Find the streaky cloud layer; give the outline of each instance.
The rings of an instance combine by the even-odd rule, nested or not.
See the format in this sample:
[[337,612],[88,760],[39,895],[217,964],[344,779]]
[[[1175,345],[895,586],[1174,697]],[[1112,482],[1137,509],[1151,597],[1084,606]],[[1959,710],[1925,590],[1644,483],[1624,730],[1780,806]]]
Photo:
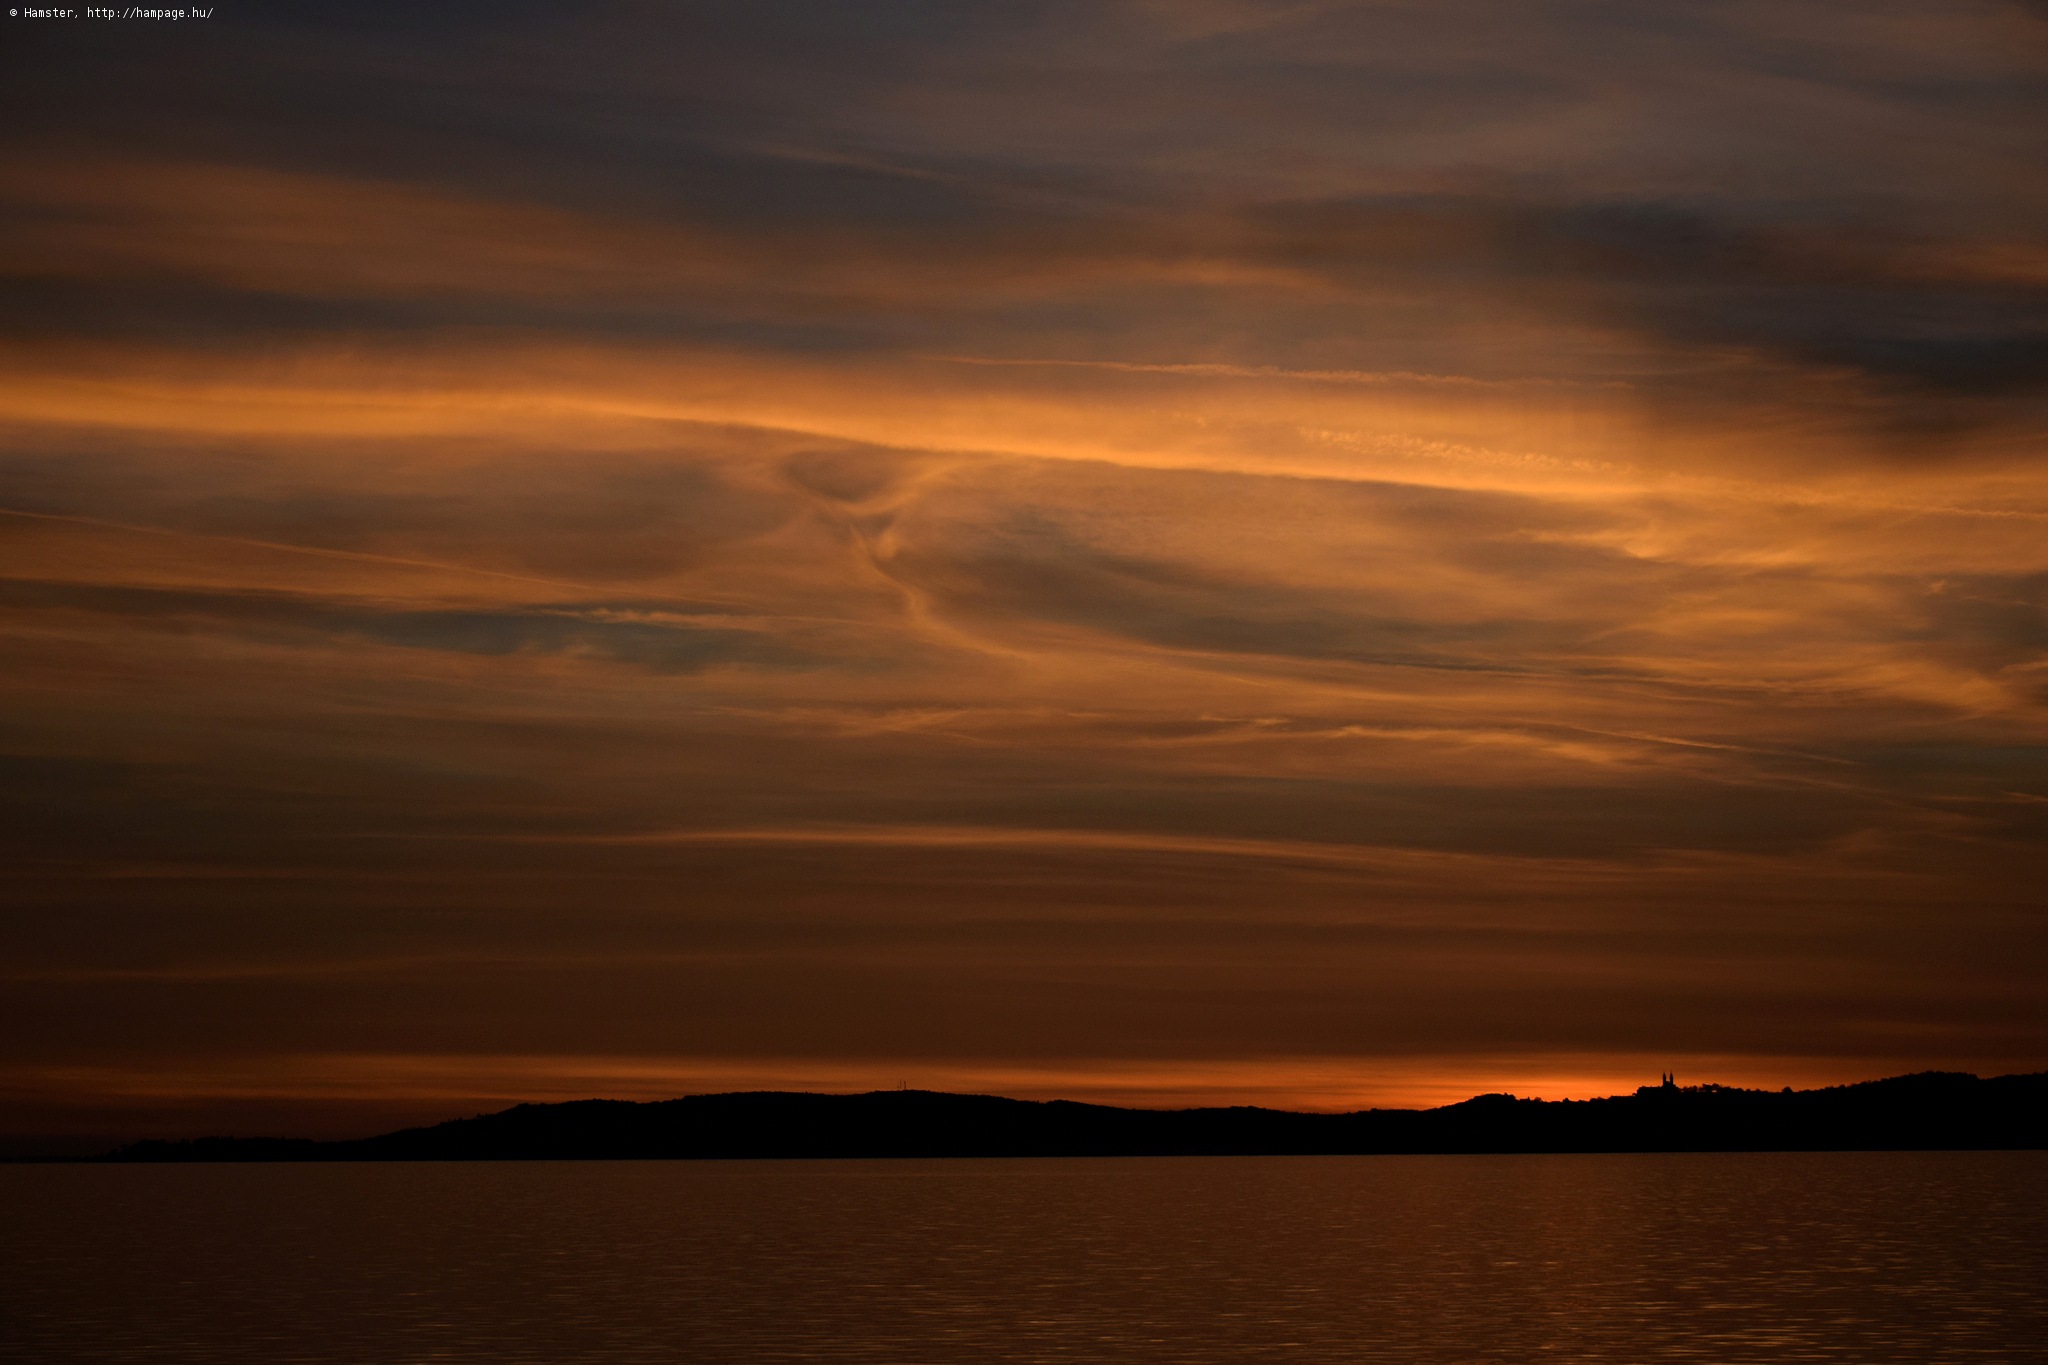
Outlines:
[[2038,1070],[2048,1047],[2040,867],[2048,834],[2048,191],[2038,174],[2048,22],[2020,4],[1720,5],[705,3],[667,7],[289,5],[165,33],[108,25],[32,28],[0,93],[0,633],[0,789],[14,890],[0,929],[0,1082],[21,1131],[364,1130],[474,1102],[750,1086],[978,1088],[1143,1102],[1408,1103],[1496,1088],[1585,1095],[1674,1068],[1701,1079],[1802,1085],[1926,1067]]

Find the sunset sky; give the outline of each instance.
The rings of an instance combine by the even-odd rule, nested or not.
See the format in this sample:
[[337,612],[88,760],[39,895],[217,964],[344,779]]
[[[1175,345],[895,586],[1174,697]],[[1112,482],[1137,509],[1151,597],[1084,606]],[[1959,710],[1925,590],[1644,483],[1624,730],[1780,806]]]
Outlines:
[[222,3],[204,22],[3,21],[0,66],[0,835],[11,871],[0,929],[0,1127],[20,1134],[361,1133],[534,1099],[908,1086],[1136,1104],[1429,1105],[1492,1089],[1554,1098],[1615,1093],[1655,1079],[1808,1086],[1936,1067],[1998,1074],[2048,1065],[2048,6],[1995,0],[1073,0]]

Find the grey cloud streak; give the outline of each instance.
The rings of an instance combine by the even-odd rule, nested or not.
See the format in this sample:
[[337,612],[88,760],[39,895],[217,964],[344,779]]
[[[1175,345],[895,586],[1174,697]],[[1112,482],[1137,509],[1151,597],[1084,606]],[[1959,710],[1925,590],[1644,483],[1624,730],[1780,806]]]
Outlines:
[[737,1084],[1012,1084],[1147,1101],[1190,1095],[1359,1104],[1523,1084],[1589,1094],[1674,1067],[1774,1085],[1930,1065],[2012,1070],[2048,1063],[2039,862],[2048,831],[2048,489],[2041,472],[2048,207],[2036,169],[2048,40],[2036,6],[1880,4],[712,3],[274,8],[141,42],[116,26],[38,31],[0,87],[0,348],[0,799],[19,890],[0,925],[0,1084],[29,1128],[351,1130],[494,1096]]

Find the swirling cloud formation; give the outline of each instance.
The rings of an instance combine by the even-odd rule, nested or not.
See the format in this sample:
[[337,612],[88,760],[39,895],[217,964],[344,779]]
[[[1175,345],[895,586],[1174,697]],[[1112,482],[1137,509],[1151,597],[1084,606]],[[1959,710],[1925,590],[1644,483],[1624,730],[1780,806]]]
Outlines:
[[0,1081],[24,1132],[357,1131],[500,1099],[898,1083],[1144,1102],[1409,1103],[1489,1089],[1603,1094],[1660,1072],[1770,1084],[2048,1064],[2048,486],[2041,432],[2048,405],[2048,15],[2004,0],[1493,5],[1460,0],[934,0],[305,4],[173,26],[21,24],[0,94],[0,639],[0,835],[9,845]]

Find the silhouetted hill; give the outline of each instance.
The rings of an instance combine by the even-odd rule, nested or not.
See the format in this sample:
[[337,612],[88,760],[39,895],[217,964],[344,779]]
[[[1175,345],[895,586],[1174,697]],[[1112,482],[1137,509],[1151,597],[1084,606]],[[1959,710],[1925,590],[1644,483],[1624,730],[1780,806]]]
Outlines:
[[350,1141],[229,1138],[135,1142],[100,1159],[118,1161],[248,1161],[1187,1155],[2029,1148],[2048,1147],[2048,1073],[1981,1079],[1969,1074],[1929,1072],[1809,1091],[1753,1091],[1710,1085],[1645,1087],[1630,1095],[1585,1101],[1542,1101],[1490,1094],[1432,1110],[1371,1110],[1345,1114],[1312,1114],[1243,1107],[1165,1111],[904,1090],[845,1095],[769,1092],[716,1094],[645,1103],[603,1100],[520,1105],[501,1112]]

